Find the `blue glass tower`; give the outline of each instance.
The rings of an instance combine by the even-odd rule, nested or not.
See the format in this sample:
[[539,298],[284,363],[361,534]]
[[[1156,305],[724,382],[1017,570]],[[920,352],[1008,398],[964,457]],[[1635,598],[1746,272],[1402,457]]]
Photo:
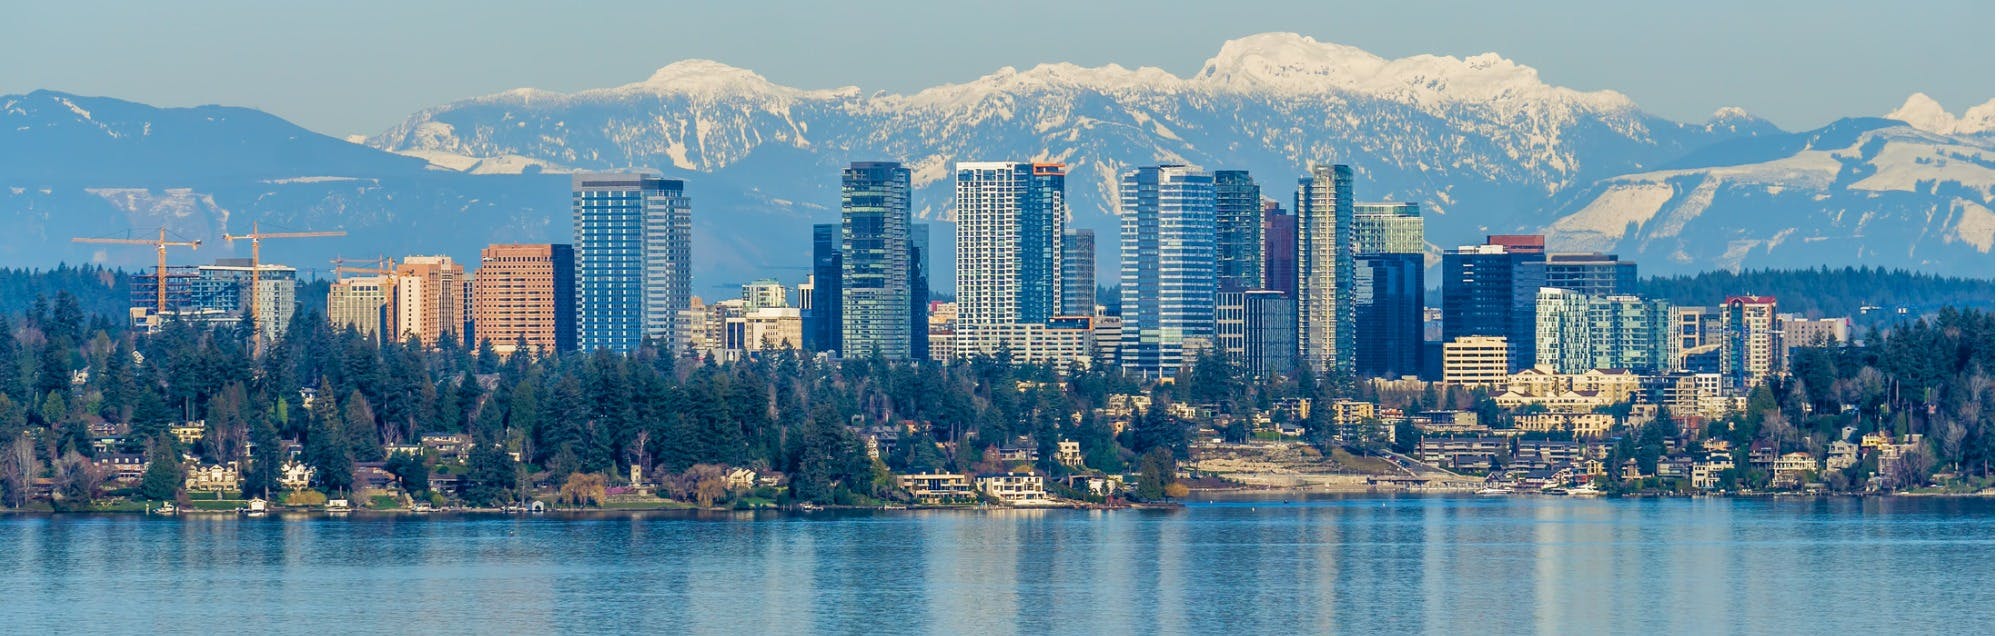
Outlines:
[[577,347],[586,350],[632,351],[650,340],[676,354],[683,345],[678,324],[691,299],[691,206],[682,181],[641,174],[579,174],[572,177],[573,218],[575,231]]
[[1187,166],[1168,165],[1138,168],[1122,175],[1120,196],[1120,286],[1123,329],[1119,363],[1128,370],[1150,377],[1174,377],[1182,364],[1184,348],[1193,340],[1213,341],[1216,320],[1215,183],[1210,174]]

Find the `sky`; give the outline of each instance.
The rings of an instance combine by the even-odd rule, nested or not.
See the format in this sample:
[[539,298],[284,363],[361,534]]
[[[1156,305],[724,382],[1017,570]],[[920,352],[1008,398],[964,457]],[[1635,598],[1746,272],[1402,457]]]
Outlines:
[[1427,53],[1459,56],[1493,52],[1540,70],[1543,81],[1582,90],[1617,89],[1657,116],[1698,122],[1722,106],[1740,106],[1791,131],[1813,128],[1844,116],[1885,114],[1915,92],[1926,92],[1955,114],[1994,95],[1994,5],[1990,0],[1912,2],[1686,0],[1671,2],[1347,2],[1288,0],[1183,3],[1126,1],[969,3],[925,1],[813,2],[474,2],[121,2],[67,0],[13,5],[0,30],[0,95],[50,89],[172,106],[224,104],[259,108],[334,136],[378,133],[424,107],[519,87],[569,91],[631,83],[676,60],[704,57],[751,69],[780,84],[806,88],[858,87],[899,92],[974,79],[1003,66],[1029,67],[1042,62],[1159,67],[1184,77],[1192,74],[1230,38],[1267,31],[1292,31],[1394,57]]

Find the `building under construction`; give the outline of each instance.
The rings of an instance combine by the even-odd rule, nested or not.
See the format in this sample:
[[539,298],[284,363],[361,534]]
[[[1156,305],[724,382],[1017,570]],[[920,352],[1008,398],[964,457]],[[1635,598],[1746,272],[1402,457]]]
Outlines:
[[[131,276],[133,327],[153,332],[170,321],[233,325],[241,322],[249,303],[257,302],[258,326],[264,337],[274,339],[281,336],[296,307],[297,276],[295,268],[267,263],[258,266],[257,289],[252,294],[250,258],[224,258],[210,265],[167,267],[164,278],[156,272],[136,273]],[[165,313],[156,311],[161,283],[165,284]]]

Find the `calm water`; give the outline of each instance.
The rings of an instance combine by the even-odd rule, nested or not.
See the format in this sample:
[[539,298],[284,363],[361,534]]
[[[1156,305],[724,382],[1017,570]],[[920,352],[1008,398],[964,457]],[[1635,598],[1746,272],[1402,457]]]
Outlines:
[[714,517],[244,519],[0,516],[0,633],[242,631],[260,624],[289,633],[622,632],[743,634],[829,632],[1154,634],[1159,633],[1836,633],[1993,634],[1994,623],[1994,512],[1992,500],[1899,499],[1862,501],[1600,500],[1412,497],[1208,502],[1179,511],[902,512]]

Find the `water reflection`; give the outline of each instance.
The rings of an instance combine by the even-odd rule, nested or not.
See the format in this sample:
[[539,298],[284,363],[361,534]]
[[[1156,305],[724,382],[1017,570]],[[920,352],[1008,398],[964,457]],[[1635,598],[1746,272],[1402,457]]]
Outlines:
[[1990,633],[1993,620],[1993,509],[1991,500],[1582,500],[1547,498],[1329,497],[1298,501],[1242,500],[1199,503],[1180,511],[963,511],[654,514],[559,517],[185,517],[0,516],[0,624],[13,633],[219,631],[264,624],[283,634],[336,631],[529,633],[627,631],[710,634],[850,632],[919,633],[1326,633],[1847,632]]

